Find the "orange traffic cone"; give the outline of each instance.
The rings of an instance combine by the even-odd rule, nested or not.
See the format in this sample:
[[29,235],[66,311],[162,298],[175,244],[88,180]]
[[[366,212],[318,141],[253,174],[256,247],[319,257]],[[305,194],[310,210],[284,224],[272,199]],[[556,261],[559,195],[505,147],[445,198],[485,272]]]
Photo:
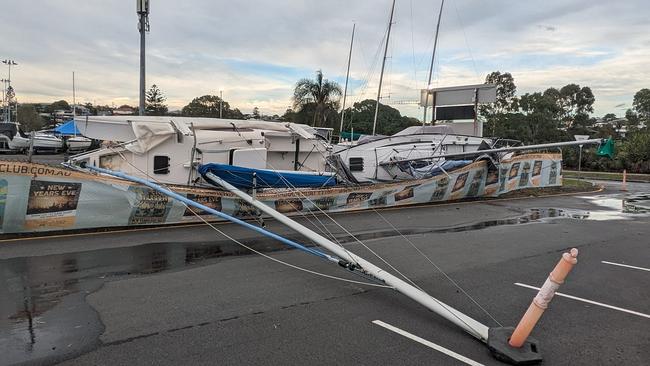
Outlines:
[[563,282],[577,261],[578,250],[574,248],[568,253],[563,253],[562,257],[545,282],[532,302],[510,338],[509,345],[516,348],[522,347],[528,337],[536,324],[548,306],[556,291]]

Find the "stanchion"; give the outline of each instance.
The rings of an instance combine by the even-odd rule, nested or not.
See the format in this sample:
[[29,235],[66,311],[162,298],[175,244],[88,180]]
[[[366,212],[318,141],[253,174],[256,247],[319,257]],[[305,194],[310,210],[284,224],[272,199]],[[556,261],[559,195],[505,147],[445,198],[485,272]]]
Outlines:
[[621,188],[621,191],[625,191],[624,192],[628,191],[627,189],[626,178],[627,174],[625,169],[623,172],[623,176]]

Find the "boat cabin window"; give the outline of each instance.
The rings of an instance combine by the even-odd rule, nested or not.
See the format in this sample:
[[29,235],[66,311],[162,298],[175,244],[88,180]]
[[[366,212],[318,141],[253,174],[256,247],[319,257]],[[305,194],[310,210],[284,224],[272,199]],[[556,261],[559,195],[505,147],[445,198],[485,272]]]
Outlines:
[[169,174],[170,170],[169,171],[170,163],[170,158],[167,156],[162,156],[156,155],[158,156],[154,156],[154,164],[153,173],[156,174]]
[[363,158],[361,157],[352,157],[350,158],[349,159],[349,167],[350,171],[363,171],[364,169],[364,165]]

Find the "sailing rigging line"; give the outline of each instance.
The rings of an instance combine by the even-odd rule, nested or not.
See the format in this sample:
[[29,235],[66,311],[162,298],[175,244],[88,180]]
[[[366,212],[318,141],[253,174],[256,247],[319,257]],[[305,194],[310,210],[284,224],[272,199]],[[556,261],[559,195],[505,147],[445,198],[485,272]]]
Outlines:
[[[375,287],[387,288],[394,289],[390,286],[376,283],[370,283],[352,280],[323,273],[311,270],[277,259],[258,251],[234,238],[216,227],[211,223],[206,220],[183,201],[179,201],[204,223],[228,239],[248,250],[254,253],[278,263],[282,264],[295,269],[323,277],[340,281]],[[326,254],[310,248],[304,247],[306,252],[313,254],[321,258],[332,261],[328,257],[335,258]],[[166,184],[158,181],[154,178],[150,178],[164,188],[171,192],[173,192]],[[377,279],[370,278],[361,273],[350,270],[348,271],[367,279],[378,281]],[[137,170],[146,175],[142,170],[132,164],[127,159],[127,163]],[[242,222],[248,226],[254,226],[240,220],[235,219]]]
[[[270,167],[287,186],[295,197],[304,199],[310,203],[322,214],[345,232],[381,261],[392,269],[419,290],[424,291],[420,286],[360,240],[346,228],[323,210],[293,185],[283,176],[279,173],[271,163],[267,162]],[[446,273],[439,266],[396,227],[388,220],[375,208],[371,206],[371,210],[381,218],[385,222],[401,237],[408,243],[434,267],[448,280],[471,301],[477,305],[483,312],[500,326],[502,326],[500,322],[490,313],[475,299]],[[310,210],[310,212],[326,231],[336,244],[348,253],[350,253],[314,212]],[[147,174],[127,160],[121,152],[118,152],[122,159],[134,168],[147,176]],[[323,233],[319,226],[314,224],[303,212],[298,211],[300,215],[317,228]],[[458,317],[455,317],[469,328],[473,328]],[[195,214],[203,221],[221,233],[200,216]],[[243,138],[238,128],[233,126],[236,132]],[[323,156],[323,152],[321,152],[314,143],[314,148]],[[442,306],[446,308],[443,303],[436,301]],[[363,274],[351,271],[359,276]],[[328,275],[322,274],[324,277],[331,277]],[[221,234],[230,239],[225,233]],[[292,267],[294,265],[286,264]],[[239,244],[236,240],[231,239]],[[255,153],[261,154],[259,151]],[[306,272],[311,272],[305,269]],[[248,247],[241,245],[248,249]]]
[[[152,177],[142,170],[128,161],[124,155],[120,151],[116,151],[109,147],[110,150],[116,153],[133,168],[135,169],[148,178],[153,180],[157,183],[163,185],[160,181]],[[302,213],[300,214],[312,225],[320,230],[323,235],[327,236],[331,236],[334,240],[338,242],[337,238],[329,231],[325,225],[321,223],[321,225],[326,229],[327,233],[322,230],[319,226],[314,224],[308,217]],[[357,264],[359,263],[354,263]]]
[[[297,198],[303,199],[310,203],[322,214],[357,242],[360,244],[377,258],[388,266],[419,290],[423,291],[416,283],[386,260],[354,235],[350,231],[329,215],[308,197],[299,190],[289,181],[277,171],[277,170],[271,163],[267,161],[269,166],[287,186],[292,194]],[[327,227],[320,220],[314,212],[310,210],[310,212],[323,226],[328,231]],[[335,238],[337,244],[349,254],[349,251]],[[235,126],[232,127],[240,134],[239,129]],[[323,152],[317,149],[320,154],[324,156]],[[260,154],[262,153],[256,151],[256,153]]]
[[412,56],[412,60],[414,75],[414,90],[417,90],[417,79],[418,81],[417,74],[417,68],[416,64],[415,47],[414,37],[413,4],[413,0],[410,0],[410,26],[411,36]]
[[[381,39],[374,56],[373,57],[371,66],[368,70],[362,79],[362,84],[358,89],[358,93],[356,96],[356,102],[360,102],[366,94],[368,87],[369,89],[371,79],[374,77],[375,70],[380,58],[381,50],[384,43],[385,37],[387,32],[387,28],[381,38]],[[363,43],[358,43],[364,57],[365,62],[365,52],[363,47]]]
[[[307,201],[312,203],[318,210],[333,222],[347,233],[365,248],[409,282],[416,288],[421,291],[426,293],[423,289],[407,276],[401,272],[365,244],[325,212],[312,201],[293,186],[282,176],[276,172],[289,186],[292,186],[294,191],[302,195]],[[377,287],[392,288],[391,286],[382,285],[350,280],[313,271],[290,264],[270,257],[252,249],[227,235],[195,213],[194,214],[205,223],[215,230],[243,247],[263,256],[293,268],[299,269],[309,273],[320,275],[328,278],[371,286]],[[433,297],[429,297],[449,312],[459,321],[464,324],[467,328],[472,330],[471,332],[476,338],[481,339],[480,332],[474,328],[460,317],[450,310],[450,308],[445,304]],[[120,156],[130,165],[134,168],[147,176],[147,174],[131,163],[120,153]],[[346,253],[351,254],[342,244],[337,242],[337,243]],[[363,273],[359,273],[356,271],[350,271],[353,273],[368,279]],[[403,236],[392,224],[391,225],[398,233]],[[379,214],[375,208],[371,208],[375,213]],[[314,250],[316,253],[320,253],[324,256],[328,255]],[[189,208],[188,205],[181,201],[185,206]],[[241,135],[237,128],[234,129]],[[253,226],[245,222],[243,223]],[[157,179],[151,178],[155,181]],[[354,256],[348,255],[350,257]]]
[[[353,238],[357,242],[410,283],[420,290],[424,291],[420,286],[364,243],[332,217],[329,215],[293,185],[273,167],[272,163],[266,162],[284,183],[290,188],[290,192],[295,193],[293,197],[305,199],[319,210],[318,211]],[[471,301],[475,304],[489,317],[499,326],[503,326],[497,319],[464,289],[455,281],[439,266],[396,227],[379,212],[376,208],[372,207],[371,210],[381,218],[385,222],[401,237],[405,240],[449,281]],[[326,225],[320,221],[313,211],[309,210],[312,214],[330,234],[341,248],[349,252],[336,238],[329,230]],[[324,156],[323,152],[318,149],[314,143],[314,146],[321,155]],[[240,134],[239,130],[235,127],[238,134]],[[436,147],[442,146],[442,142]],[[444,172],[447,176],[447,172]]]
[[455,11],[463,33],[465,44],[469,54],[472,61],[473,68],[478,81],[478,82],[482,82],[481,81],[473,54],[469,45],[469,44],[464,25],[457,6],[456,2],[453,2],[454,4]]
[[[301,211],[297,212],[304,218],[312,225],[318,229],[324,236],[329,237],[341,247],[342,249],[347,251],[343,246],[338,239],[320,219],[311,209],[309,213],[314,217],[314,219],[322,226],[323,230],[319,226],[315,224],[308,218],[306,214]],[[290,186],[293,190],[298,191],[286,178],[279,173],[271,163],[267,161],[267,163],[275,172],[277,176],[286,183],[288,187]],[[238,135],[243,138],[238,128],[233,124],[233,128]],[[325,157],[323,153],[318,149],[316,144],[313,144],[313,148],[315,148],[321,156]],[[262,160],[266,160],[264,156],[263,157],[260,151],[254,150],[256,154],[258,154]],[[313,205],[317,207],[317,205],[311,201],[310,201]],[[355,262],[354,264],[358,266],[359,264]],[[296,196],[294,197],[301,198]]]
[[[318,229],[320,233],[327,237],[336,242],[341,246],[342,246],[334,234],[330,232],[326,225],[323,223],[315,216],[314,217],[320,225],[315,224],[307,215],[300,211],[297,212],[314,227]],[[263,179],[262,177],[257,177],[260,181],[268,185],[270,184]],[[238,178],[233,172],[227,172],[231,175]],[[312,241],[315,245],[319,245],[318,244]],[[357,264],[359,263],[354,263]]]
[[[193,210],[187,205],[183,203],[189,210],[205,224],[220,234],[244,248],[252,252],[277,263],[308,273],[327,278],[340,281],[345,282],[374,287],[394,289],[393,287],[379,283],[371,283],[353,280],[327,274],[319,272],[295,265],[270,256],[266,254],[254,249],[222,231]],[[363,277],[369,280],[378,281],[372,277],[367,277],[362,273],[355,271],[348,271],[350,272]]]
[[397,227],[396,227],[380,213],[376,211],[377,215],[395,231],[401,238],[407,242],[420,254],[460,291],[476,305],[497,324],[501,327],[503,326],[495,317],[482,306],[479,303],[443,270],[428,256],[419,248],[406,236],[401,233]]

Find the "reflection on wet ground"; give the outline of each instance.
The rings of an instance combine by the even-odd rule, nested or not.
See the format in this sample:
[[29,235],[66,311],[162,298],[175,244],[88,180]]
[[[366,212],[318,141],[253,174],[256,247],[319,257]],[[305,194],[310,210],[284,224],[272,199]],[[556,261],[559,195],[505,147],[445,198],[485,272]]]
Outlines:
[[[0,261],[0,348],[2,352],[2,365],[46,358],[51,360],[67,358],[94,348],[98,343],[98,339],[103,327],[96,314],[84,299],[86,295],[100,288],[104,282],[119,276],[149,274],[191,266],[212,258],[247,254],[251,252],[229,241],[204,243],[158,243],[127,247],[43,256],[15,258]],[[266,241],[257,243],[249,243],[254,249],[267,252],[286,249],[282,244]]]
[[623,207],[624,211],[632,213],[650,213],[650,194],[646,193],[641,194],[637,194],[626,197],[623,201]]
[[[167,270],[182,270],[197,265],[214,263],[218,258],[250,254],[247,250],[230,241],[216,240],[211,242],[157,243],[54,255],[14,258],[0,261],[0,347],[2,354],[2,363],[9,364],[47,359],[49,363],[89,351],[98,345],[103,326],[94,310],[85,301],[85,296],[101,287],[104,282],[124,276],[151,274]],[[564,208],[532,208],[519,217],[486,221],[447,228],[419,228],[403,229],[400,234],[448,233],[478,230],[494,226],[527,224],[555,219],[600,220],[625,219],[649,212],[650,195],[628,196],[624,201],[607,196],[592,196],[584,198],[603,209],[588,211]],[[260,251],[269,252],[288,249],[283,245],[269,239],[261,238],[247,244]],[[394,230],[359,232],[356,237],[362,240],[399,236]],[[340,236],[340,242],[353,241],[350,237]],[[297,235],[290,238],[302,241]]]

